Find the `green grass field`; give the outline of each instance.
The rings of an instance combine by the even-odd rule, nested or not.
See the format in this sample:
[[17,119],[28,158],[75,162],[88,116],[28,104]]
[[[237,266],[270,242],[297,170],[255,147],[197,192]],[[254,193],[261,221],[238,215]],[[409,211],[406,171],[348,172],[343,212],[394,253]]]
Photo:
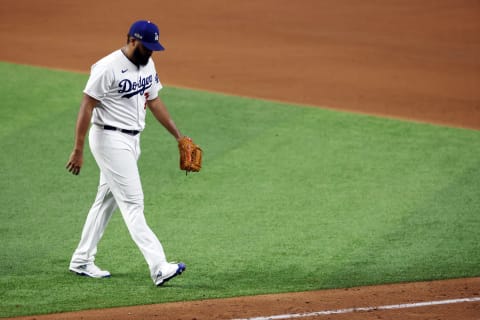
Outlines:
[[169,260],[185,261],[188,272],[161,288],[154,287],[149,277],[147,265],[129,236],[120,214],[114,216],[99,247],[97,264],[112,273],[112,278],[97,280],[78,277],[68,272],[69,259],[79,239],[86,214],[95,195],[99,172],[88,149],[82,174],[76,178],[64,169],[72,147],[76,115],[87,75],[0,63],[2,106],[0,110],[1,215],[0,234],[0,317],[163,302],[355,286],[409,281],[480,276],[480,132],[387,119],[167,87],[160,92],[178,126],[203,147],[205,159],[202,172],[186,176],[178,168],[177,144],[150,114],[146,130],[142,136],[142,156],[139,163],[144,188],[147,221],[162,241]]

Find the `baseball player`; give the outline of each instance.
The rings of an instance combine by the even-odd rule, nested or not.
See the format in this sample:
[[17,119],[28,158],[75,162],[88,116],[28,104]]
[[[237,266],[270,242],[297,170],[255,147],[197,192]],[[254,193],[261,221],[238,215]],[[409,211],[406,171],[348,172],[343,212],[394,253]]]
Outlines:
[[132,24],[127,36],[127,42],[125,46],[101,59],[92,66],[91,73],[85,88],[76,124],[74,148],[67,163],[66,168],[75,175],[79,175],[83,162],[84,139],[89,128],[89,147],[100,169],[100,180],[96,198],[88,214],[79,243],[71,259],[69,270],[75,273],[95,278],[109,277],[110,273],[95,266],[97,246],[114,211],[119,208],[131,236],[143,255],[148,265],[153,282],[159,286],[186,270],[185,263],[169,263],[159,240],[147,224],[144,215],[144,197],[137,164],[140,154],[140,136],[145,126],[145,118],[147,106],[155,117],[178,141],[183,138],[158,95],[158,91],[162,88],[151,56],[153,51],[165,50],[159,42],[159,28],[150,21],[141,20]]

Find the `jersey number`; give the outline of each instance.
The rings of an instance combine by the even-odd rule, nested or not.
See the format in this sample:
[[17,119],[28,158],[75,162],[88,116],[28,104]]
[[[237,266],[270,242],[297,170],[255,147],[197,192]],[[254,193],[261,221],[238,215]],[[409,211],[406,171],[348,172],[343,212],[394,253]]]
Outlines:
[[147,106],[148,99],[150,94],[147,92],[144,93],[145,99],[144,110],[146,110]]

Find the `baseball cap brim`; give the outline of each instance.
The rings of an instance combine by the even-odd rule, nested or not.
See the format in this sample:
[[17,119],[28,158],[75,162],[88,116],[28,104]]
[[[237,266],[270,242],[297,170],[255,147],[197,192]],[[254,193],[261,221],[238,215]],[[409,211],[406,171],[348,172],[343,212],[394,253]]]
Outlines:
[[165,50],[163,46],[160,43],[156,42],[151,42],[141,41],[143,45],[143,46],[152,51],[161,51]]

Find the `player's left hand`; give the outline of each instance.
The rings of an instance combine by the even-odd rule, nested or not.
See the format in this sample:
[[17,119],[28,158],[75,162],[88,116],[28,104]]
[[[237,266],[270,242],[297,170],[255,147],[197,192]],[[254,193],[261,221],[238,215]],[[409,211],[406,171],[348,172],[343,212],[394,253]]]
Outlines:
[[197,145],[193,141],[190,137],[185,136],[177,140],[180,156],[180,169],[186,171],[186,173],[191,172],[199,172],[201,168],[202,158],[202,149]]
[[79,175],[81,168],[83,164],[83,152],[76,150],[74,150],[71,154],[68,162],[66,166],[66,169],[70,172],[75,175]]

